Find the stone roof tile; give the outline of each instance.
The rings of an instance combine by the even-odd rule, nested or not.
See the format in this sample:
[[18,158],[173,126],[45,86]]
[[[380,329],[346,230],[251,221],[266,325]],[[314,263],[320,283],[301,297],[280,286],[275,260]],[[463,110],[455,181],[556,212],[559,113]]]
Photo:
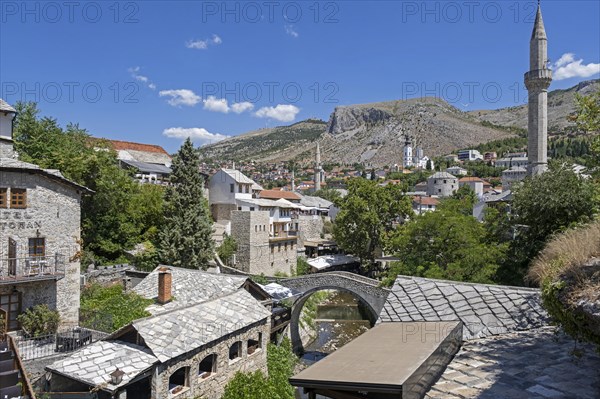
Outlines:
[[233,293],[201,303],[135,321],[132,324],[156,357],[162,362],[185,353],[252,324],[268,318],[272,313],[246,291],[241,289]]
[[[75,352],[71,355],[46,367],[46,369],[66,376],[92,386],[101,386],[106,390],[113,392],[119,387],[125,385],[141,373],[153,366],[158,360],[148,349],[134,344],[118,341],[98,341]],[[118,368],[125,373],[121,383],[117,386],[110,384],[110,374]]]
[[463,339],[480,338],[507,332],[541,327],[546,325],[548,317],[541,305],[539,290],[524,288],[455,282],[414,277],[398,276],[380,316],[380,322],[460,320],[464,323]]

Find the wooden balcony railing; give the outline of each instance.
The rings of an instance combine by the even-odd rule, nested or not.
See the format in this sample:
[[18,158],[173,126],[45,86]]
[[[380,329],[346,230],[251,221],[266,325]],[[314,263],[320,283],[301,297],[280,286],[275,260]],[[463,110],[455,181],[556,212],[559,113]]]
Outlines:
[[0,258],[0,284],[8,282],[10,283],[21,280],[26,280],[53,279],[65,276],[66,258],[63,254],[56,254],[51,256],[40,256],[20,258]]

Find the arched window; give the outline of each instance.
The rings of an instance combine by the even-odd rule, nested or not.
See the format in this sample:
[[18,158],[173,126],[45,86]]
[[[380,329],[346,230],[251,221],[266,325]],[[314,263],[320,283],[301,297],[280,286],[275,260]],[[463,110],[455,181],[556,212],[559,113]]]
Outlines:
[[190,384],[189,383],[189,367],[182,367],[175,371],[169,378],[169,392],[172,397],[183,392],[187,390],[186,388],[189,388]]
[[242,357],[242,342],[240,341],[236,341],[238,342],[233,343],[230,348],[229,351],[229,358],[230,360],[234,360]]
[[198,375],[200,378],[205,379],[217,372],[217,354],[211,354],[203,359],[199,364]]

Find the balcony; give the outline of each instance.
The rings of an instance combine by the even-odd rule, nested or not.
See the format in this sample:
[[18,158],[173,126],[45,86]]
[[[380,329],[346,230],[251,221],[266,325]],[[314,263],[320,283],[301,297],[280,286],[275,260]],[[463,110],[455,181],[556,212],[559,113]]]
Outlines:
[[25,282],[43,280],[56,280],[65,276],[66,258],[63,254],[56,254],[52,256],[42,256],[19,258],[0,258],[0,285],[5,284],[13,284],[17,282]]

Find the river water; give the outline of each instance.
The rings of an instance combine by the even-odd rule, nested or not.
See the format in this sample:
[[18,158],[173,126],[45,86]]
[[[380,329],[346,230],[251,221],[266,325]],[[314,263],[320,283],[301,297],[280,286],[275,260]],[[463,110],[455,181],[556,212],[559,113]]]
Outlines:
[[363,304],[358,301],[353,295],[345,292],[332,291],[329,298],[326,299],[317,306],[316,316],[314,322],[316,333],[316,338],[311,342],[305,343],[305,352],[316,352],[328,354],[333,352],[368,330],[372,325],[369,315]]
[[[373,326],[375,320],[371,320],[370,313],[364,305],[350,293],[339,291],[328,291],[328,296],[317,304],[314,314],[312,337],[303,339],[305,353],[301,360],[302,367],[307,367],[343,346],[365,332]],[[308,398],[297,389],[296,398],[301,399]]]

